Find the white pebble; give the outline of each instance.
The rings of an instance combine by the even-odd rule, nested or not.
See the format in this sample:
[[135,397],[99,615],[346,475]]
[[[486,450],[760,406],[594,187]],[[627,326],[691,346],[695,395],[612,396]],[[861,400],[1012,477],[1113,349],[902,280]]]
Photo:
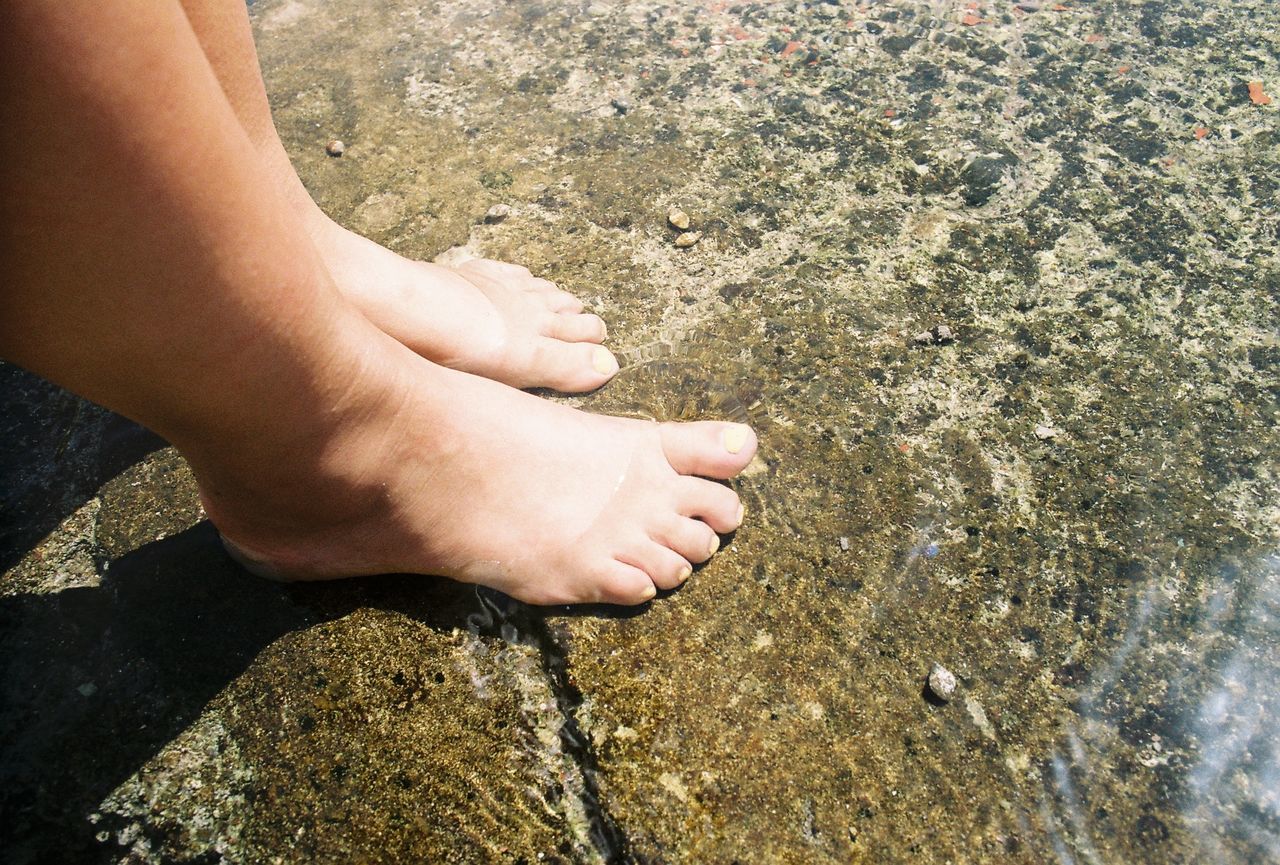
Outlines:
[[945,701],[949,700],[955,690],[957,683],[954,674],[939,664],[935,663],[929,672],[927,683],[930,691],[939,699]]

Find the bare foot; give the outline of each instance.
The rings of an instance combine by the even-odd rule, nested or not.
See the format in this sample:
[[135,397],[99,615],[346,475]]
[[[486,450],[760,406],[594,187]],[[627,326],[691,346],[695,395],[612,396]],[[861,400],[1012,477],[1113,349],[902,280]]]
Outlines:
[[324,579],[389,572],[436,574],[491,587],[533,604],[596,602],[637,604],[688,579],[692,565],[707,560],[719,546],[718,534],[736,530],[743,517],[738,496],[727,486],[705,478],[729,479],[744,468],[756,450],[755,434],[745,425],[715,422],[664,424],[588,414],[415,358],[397,347],[394,369],[373,368],[378,384],[356,384],[350,392],[371,397],[358,422],[346,423],[312,455],[299,455],[280,465],[281,484],[258,475],[246,485],[207,471],[201,477],[208,515],[255,570],[283,579]]
[[619,368],[614,356],[600,345],[606,335],[605,323],[595,315],[583,313],[583,304],[548,280],[536,278],[525,267],[477,258],[455,267],[412,261],[337,225],[316,209],[310,216],[311,233],[336,284],[375,325],[427,359],[451,368],[480,375],[516,387],[546,387],[565,392],[583,392],[602,386]]

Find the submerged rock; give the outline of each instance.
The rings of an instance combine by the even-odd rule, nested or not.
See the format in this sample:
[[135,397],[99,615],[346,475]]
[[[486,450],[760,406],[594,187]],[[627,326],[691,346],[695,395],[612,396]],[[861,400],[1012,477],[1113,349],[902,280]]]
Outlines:
[[674,227],[682,231],[687,230],[691,224],[690,216],[678,207],[673,206],[669,210],[667,216],[669,223]]
[[341,157],[345,151],[345,144],[341,140],[333,139],[328,142],[325,147],[326,153],[332,157]]
[[674,242],[677,248],[688,248],[698,243],[702,236],[701,232],[684,232],[677,236]]
[[939,324],[929,330],[920,332],[916,334],[912,337],[913,342],[920,345],[941,344],[947,344],[955,340],[955,335],[952,329],[946,324]]
[[959,174],[962,185],[962,196],[966,205],[973,207],[979,207],[986,204],[997,192],[1007,171],[1015,164],[1016,160],[1011,156],[998,154],[981,156],[975,159]]
[[509,217],[511,213],[511,209],[509,205],[500,203],[494,205],[487,210],[484,218],[484,222],[490,224],[500,223]]
[[941,701],[948,701],[954,693],[957,682],[954,674],[944,667],[935,663],[928,674],[927,683],[930,692]]

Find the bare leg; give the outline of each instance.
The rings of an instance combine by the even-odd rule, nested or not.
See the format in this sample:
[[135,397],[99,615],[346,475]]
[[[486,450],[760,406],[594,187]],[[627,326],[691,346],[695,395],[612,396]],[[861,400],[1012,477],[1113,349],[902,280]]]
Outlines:
[[189,458],[213,522],[264,567],[286,577],[334,577],[390,571],[435,573],[490,585],[531,602],[639,601],[686,578],[689,565],[713,554],[717,532],[733,529],[742,517],[734,492],[697,476],[726,478],[741,470],[756,449],[750,429],[729,423],[653,424],[584,414],[489,381],[432,364],[378,330],[335,288],[299,216],[275,189],[175,0],[134,0],[88,5],[14,0],[0,29],[0,252],[7,274],[0,300],[0,354],[149,426],[171,440]]
[[259,152],[267,170],[302,217],[336,283],[376,325],[430,360],[520,387],[543,386],[578,392],[600,386],[618,370],[610,352],[597,345],[607,333],[599,317],[583,313],[582,303],[547,280],[535,278],[523,267],[478,259],[453,268],[408,260],[337,225],[314,204],[293,168],[274,127],[243,0],[182,0],[195,32],[237,116]]

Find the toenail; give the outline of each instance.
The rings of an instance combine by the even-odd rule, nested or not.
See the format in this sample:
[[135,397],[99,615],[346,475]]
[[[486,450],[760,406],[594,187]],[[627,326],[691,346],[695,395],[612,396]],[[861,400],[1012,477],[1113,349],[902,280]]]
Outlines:
[[744,520],[745,510],[744,505],[740,503],[737,510],[735,528],[741,526]]
[[605,375],[613,373],[617,371],[619,367],[615,358],[608,350],[601,346],[595,348],[593,355],[593,367],[600,374]]
[[727,451],[732,454],[738,453],[746,443],[748,432],[747,427],[739,425],[727,427],[722,435],[723,443]]
[[683,583],[691,576],[692,572],[691,567],[687,566],[682,567],[677,577],[679,583]]
[[712,556],[716,553],[720,546],[720,538],[717,536],[713,536],[708,552],[708,557]]
[[651,583],[648,587],[641,592],[641,601],[647,601],[653,599],[657,593],[657,587]]
[[601,321],[600,328],[600,336],[602,340],[607,338],[608,332],[607,324]]

